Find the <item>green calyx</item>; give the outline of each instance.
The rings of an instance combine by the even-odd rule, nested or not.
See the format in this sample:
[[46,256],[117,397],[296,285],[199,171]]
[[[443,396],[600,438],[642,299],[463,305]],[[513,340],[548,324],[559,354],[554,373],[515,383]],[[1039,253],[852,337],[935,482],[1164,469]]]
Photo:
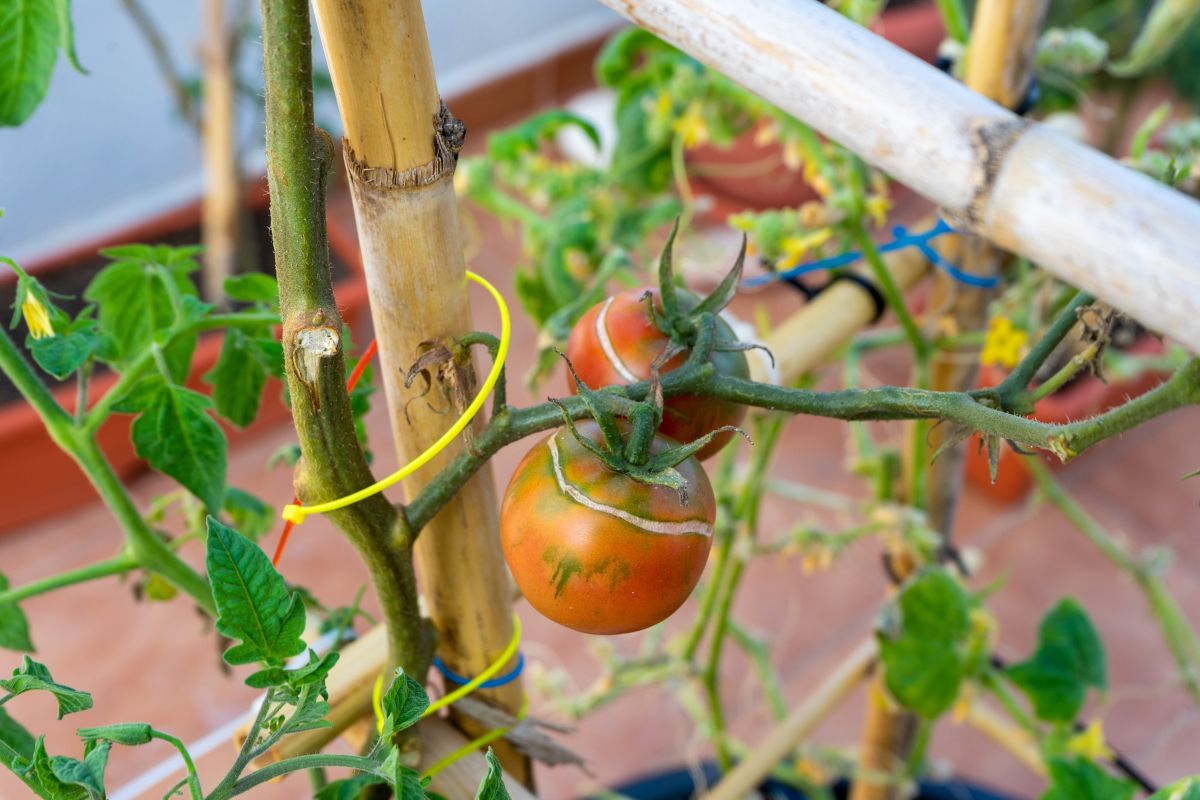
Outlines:
[[[562,356],[575,382],[577,394],[601,430],[602,443],[597,443],[579,431],[565,405],[558,400],[551,398],[561,411],[565,426],[580,444],[614,472],[626,475],[641,483],[666,487],[678,492],[681,506],[688,503],[688,482],[675,467],[702,450],[717,435],[728,430],[735,430],[751,441],[745,432],[734,426],[724,426],[692,441],[657,453],[650,452],[663,416],[663,394],[657,367],[653,369],[649,390],[644,401],[635,401],[603,391],[593,390],[579,377],[569,359]],[[617,421],[619,417],[628,421],[624,426]]]
[[[692,296],[678,289],[673,266],[673,249],[679,226],[677,217],[659,261],[660,309],[649,291],[642,297],[649,320],[670,342],[658,362],[663,365],[678,353],[694,350],[709,319],[714,318],[732,301],[741,283],[747,247],[747,237],[743,234],[739,252],[731,269],[715,289],[697,303],[686,302]],[[741,351],[766,348],[754,343],[743,343],[731,338],[720,336],[713,339],[711,351]]]

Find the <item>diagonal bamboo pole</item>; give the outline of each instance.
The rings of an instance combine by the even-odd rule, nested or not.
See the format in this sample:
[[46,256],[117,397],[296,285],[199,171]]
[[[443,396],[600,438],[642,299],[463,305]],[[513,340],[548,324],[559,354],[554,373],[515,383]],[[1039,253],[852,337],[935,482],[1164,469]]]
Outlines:
[[[422,398],[422,386],[404,387],[403,376],[429,342],[444,344],[472,329],[458,212],[452,178],[465,130],[440,101],[419,0],[316,0],[314,7],[346,133],[345,154],[396,449],[401,463],[409,461],[435,441],[447,427],[449,416],[433,409],[446,401]],[[497,535],[498,512],[491,470],[485,465],[430,523],[415,547],[418,571],[437,633],[440,657],[458,674],[475,675],[486,667],[511,639],[511,597]],[[404,485],[410,498],[463,448],[460,442],[448,448]],[[515,714],[523,692],[519,681],[480,694]],[[503,742],[496,748],[507,769],[524,782],[529,778],[528,764]]]
[[[1049,0],[979,0],[975,10],[964,78],[967,86],[1008,107],[1018,105],[1030,83],[1034,50]],[[918,724],[916,716],[889,701],[881,674],[869,692],[858,773],[851,795],[852,800],[883,800],[900,796],[902,789],[896,782],[873,780],[871,776],[889,776],[897,765],[906,764]],[[928,449],[911,447],[907,455],[906,483],[911,487],[925,468],[926,506],[930,526],[948,543],[951,537],[957,499],[961,488],[965,445],[961,443],[941,454],[932,464],[915,463],[929,452],[936,452],[951,433],[950,426],[938,426],[928,432]],[[981,329],[993,290],[968,286],[941,272],[936,275],[930,306],[938,316],[929,322],[939,333],[954,334]],[[957,348],[935,354],[930,363],[930,388],[943,391],[964,391],[974,387],[977,358],[972,348]],[[946,243],[944,253],[969,274],[990,279],[1000,274],[1005,254],[981,238],[961,235]],[[903,577],[908,560],[893,561],[894,568]],[[922,437],[923,422],[914,421],[908,424]]]
[[961,227],[1022,255],[1200,352],[1200,268],[1200,203],[1046,128],[1025,121],[819,3],[786,0],[600,0],[635,22],[674,44],[847,147],[947,210]]

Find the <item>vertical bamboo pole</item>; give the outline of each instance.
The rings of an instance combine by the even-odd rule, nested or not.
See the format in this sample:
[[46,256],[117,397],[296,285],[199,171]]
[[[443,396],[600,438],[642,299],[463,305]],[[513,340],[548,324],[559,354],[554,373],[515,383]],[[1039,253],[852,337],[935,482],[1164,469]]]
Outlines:
[[204,254],[203,284],[207,301],[223,306],[225,279],[234,274],[239,236],[239,179],[235,140],[235,97],[231,58],[231,35],[225,20],[225,0],[204,0],[204,36],[203,51],[204,103],[201,124],[204,161],[207,181],[202,210]]
[[[442,398],[422,397],[422,387],[405,388],[402,377],[428,342],[445,342],[472,329],[459,220],[452,178],[465,130],[440,101],[419,0],[315,0],[316,17],[345,128],[345,155],[396,448],[401,463],[411,460],[441,435],[452,416],[433,410],[446,404]],[[491,470],[485,464],[428,526],[416,544],[417,569],[438,635],[438,653],[451,669],[466,676],[478,673],[502,651],[511,637],[511,598],[498,538],[498,512]],[[409,497],[461,451],[455,444],[404,484]],[[481,694],[514,713],[523,693],[516,682]],[[529,778],[528,764],[502,742],[497,750],[509,771],[524,782]]]
[[[971,89],[1011,108],[1020,102],[1029,86],[1035,45],[1050,0],[980,0],[976,6],[964,80]],[[859,779],[854,782],[851,800],[890,800],[898,795],[899,785],[872,779],[874,775],[889,775],[907,760],[918,724],[915,716],[889,702],[881,673],[872,682],[859,757]],[[935,316],[929,323],[940,333],[959,333],[981,329],[993,291],[969,286],[938,272],[930,304]],[[931,527],[950,541],[957,498],[961,489],[964,447],[963,443],[939,455],[926,474],[926,508]],[[955,348],[936,354],[930,364],[930,388],[945,391],[960,391],[972,388],[976,373],[976,352],[970,348]],[[961,236],[944,245],[943,254],[968,273],[983,277],[999,275],[1006,254],[979,237]],[[950,432],[948,425],[931,429],[927,453],[936,452]],[[907,460],[908,484],[923,465],[914,463],[911,451]]]

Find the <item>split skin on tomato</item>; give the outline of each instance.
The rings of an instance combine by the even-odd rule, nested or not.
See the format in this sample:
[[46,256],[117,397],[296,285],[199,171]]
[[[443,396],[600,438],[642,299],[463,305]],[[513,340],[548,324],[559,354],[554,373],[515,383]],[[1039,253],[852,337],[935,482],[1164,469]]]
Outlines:
[[[691,457],[675,467],[688,483],[686,505],[677,490],[643,483],[613,470],[581,445],[567,429],[560,429],[534,446],[517,467],[505,493],[501,513],[500,536],[505,559],[526,600],[541,614],[562,625],[591,634],[619,634],[645,629],[667,618],[688,598],[704,569],[711,546],[716,504],[711,485],[700,463]],[[579,433],[598,443],[602,440],[598,424],[587,421],[578,424]],[[652,455],[678,445],[665,437],[656,436],[651,446]]]
[[[668,339],[649,318],[643,296],[650,290],[657,308],[662,309],[658,290],[636,289],[615,295],[589,309],[574,326],[568,340],[566,354],[579,377],[594,390],[607,385],[626,385],[649,379],[653,362],[666,350]],[[746,415],[745,407],[736,403],[686,395],[669,397],[665,402],[660,432],[680,442],[690,442],[724,426],[738,425]],[[718,374],[742,378],[750,377],[745,353],[738,351],[715,351],[710,358]],[[735,431],[723,431],[696,455],[702,461],[720,451],[729,441]],[[726,322],[718,317],[716,334],[717,342],[733,342],[737,339]],[[690,309],[698,303],[695,296],[683,290],[676,290],[681,309]],[[687,353],[681,353],[661,368],[662,375],[686,362]],[[568,374],[569,389],[576,393],[575,380]]]

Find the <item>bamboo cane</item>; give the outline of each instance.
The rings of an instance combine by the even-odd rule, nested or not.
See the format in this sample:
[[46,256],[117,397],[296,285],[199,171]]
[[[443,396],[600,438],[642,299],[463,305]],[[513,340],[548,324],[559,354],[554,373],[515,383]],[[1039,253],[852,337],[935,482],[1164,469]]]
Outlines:
[[204,107],[201,124],[205,169],[207,179],[202,212],[204,253],[203,284],[207,301],[224,306],[224,281],[235,273],[239,232],[239,183],[235,139],[235,100],[231,58],[230,33],[224,17],[224,0],[204,0],[205,38],[203,47]]
[[[1049,0],[980,0],[976,6],[965,72],[967,86],[1010,108],[1020,102],[1030,82],[1034,50]],[[851,794],[852,800],[884,800],[900,796],[902,788],[894,782],[872,780],[870,776],[890,774],[897,765],[906,764],[918,723],[914,715],[888,701],[882,674],[873,682],[859,755],[859,775]],[[982,328],[993,290],[968,286],[943,273],[937,273],[930,304],[938,316],[928,323],[940,333],[954,334]],[[965,447],[962,443],[944,452],[926,469],[926,510],[931,528],[950,541],[957,498],[961,488]],[[977,359],[972,348],[955,348],[936,354],[930,364],[930,388],[945,391],[963,391],[974,387]],[[944,245],[944,253],[969,274],[989,278],[999,275],[1006,254],[976,236],[961,236]],[[906,460],[906,485],[910,493],[925,464],[915,462],[938,450],[951,433],[949,426],[939,426],[928,432],[928,450],[909,447]],[[913,566],[911,559],[895,559],[892,567],[901,577]],[[912,422],[908,426],[924,439],[924,423]]]
[[1015,725],[1007,718],[990,707],[976,701],[968,705],[963,721],[985,735],[1016,758],[1033,773],[1039,776],[1046,776],[1046,768],[1037,744],[1027,732]]
[[748,757],[741,761],[705,796],[706,800],[740,800],[759,786],[766,775],[852,693],[870,673],[875,662],[877,647],[873,639],[863,642],[854,650],[815,687],[804,702],[798,706],[753,749]]
[[819,3],[780,0],[600,0],[637,23],[732,78],[945,208],[960,228],[984,236],[1004,248],[1022,255],[1200,352],[1200,261],[1200,204],[1045,127],[1025,121]]
[[[402,377],[429,341],[444,344],[472,329],[464,260],[452,175],[465,130],[440,102],[419,0],[315,0],[316,15],[346,133],[345,154],[396,449],[401,462],[407,462],[436,440],[447,426],[447,415],[434,410],[444,399],[422,398],[422,386],[405,387]],[[512,634],[507,574],[499,548],[497,504],[490,467],[484,466],[426,528],[415,546],[418,570],[439,639],[439,653],[448,666],[459,674],[476,675],[504,649]],[[409,497],[461,450],[461,443],[448,448],[404,485]],[[515,713],[523,691],[519,681],[481,694]],[[503,743],[496,749],[508,769],[525,782],[529,776],[527,764]]]

